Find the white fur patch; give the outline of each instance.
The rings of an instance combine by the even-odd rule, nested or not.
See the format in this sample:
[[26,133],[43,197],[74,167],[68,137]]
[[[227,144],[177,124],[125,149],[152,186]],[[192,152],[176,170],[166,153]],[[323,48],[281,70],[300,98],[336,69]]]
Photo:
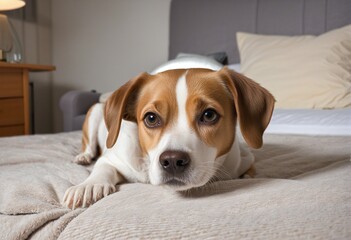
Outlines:
[[[84,153],[87,154],[91,155],[91,157],[92,157],[96,156],[96,152],[97,146],[99,143],[103,150],[105,143],[98,140],[102,139],[106,138],[106,134],[105,133],[103,136],[99,136],[103,134],[101,133],[103,132],[99,131],[100,126],[103,121],[103,104],[97,103],[99,104],[96,104],[92,107],[91,112],[89,118],[87,132],[88,130],[88,137],[89,141],[87,145]],[[103,145],[100,144],[103,143]]]
[[189,127],[188,120],[186,110],[186,104],[188,96],[188,90],[186,81],[186,77],[187,71],[178,81],[176,87],[176,95],[178,111],[178,117],[176,129],[184,131],[189,131],[190,129],[190,125]]

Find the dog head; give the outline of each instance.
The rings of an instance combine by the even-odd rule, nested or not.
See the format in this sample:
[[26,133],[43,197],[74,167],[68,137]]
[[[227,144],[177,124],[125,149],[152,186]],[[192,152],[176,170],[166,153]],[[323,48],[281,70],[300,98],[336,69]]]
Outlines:
[[235,131],[237,120],[239,121],[242,134],[248,145],[254,148],[259,148],[262,144],[262,135],[270,120],[274,104],[274,99],[268,91],[247,77],[223,67],[219,72],[206,69],[186,69],[170,70],[153,75],[144,73],[128,82],[112,94],[106,104],[105,111],[105,119],[108,130],[107,147],[111,148],[117,140],[122,119],[136,122],[138,126],[139,142],[145,158],[149,160],[149,177],[151,184],[169,186],[177,190],[184,190],[204,185],[213,177],[218,166],[216,160],[228,153],[235,139]]

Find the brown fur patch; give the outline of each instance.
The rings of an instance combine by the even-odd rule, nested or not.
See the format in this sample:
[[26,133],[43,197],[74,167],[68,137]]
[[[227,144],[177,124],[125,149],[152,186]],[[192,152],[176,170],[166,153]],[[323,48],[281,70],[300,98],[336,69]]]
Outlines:
[[[173,125],[178,113],[177,105],[176,92],[175,92],[177,81],[185,71],[183,70],[171,70],[173,71],[168,71],[152,76],[152,80],[145,84],[139,94],[136,112],[137,112],[137,116],[140,144],[143,153],[146,154],[150,150],[155,147],[164,133],[168,129]],[[144,115],[149,112],[153,112],[158,114],[161,119],[161,126],[156,128],[147,128],[144,123]]]
[[246,142],[253,148],[260,148],[263,142],[262,139],[263,134],[270,121],[274,106],[275,99],[269,92],[269,91],[262,87],[254,81],[239,73],[232,71],[225,67],[217,73],[233,96],[233,98],[237,116],[240,123],[241,132]]
[[[234,109],[234,105],[230,95],[216,72],[202,69],[194,69],[188,71],[187,77],[188,93],[187,107],[188,119],[192,127],[200,138],[208,145],[217,149],[217,157],[221,156],[229,151],[233,143],[235,135],[236,117]],[[198,123],[198,121],[202,113],[209,108],[214,109],[220,116],[219,121],[213,125],[202,125]]]
[[115,143],[118,137],[122,120],[125,119],[131,121],[136,121],[135,112],[135,106],[140,88],[144,85],[149,81],[151,76],[147,73],[143,73],[129,81],[113,93],[108,99],[105,105],[104,110],[104,117],[106,125],[108,132],[106,143],[107,148],[111,148]]

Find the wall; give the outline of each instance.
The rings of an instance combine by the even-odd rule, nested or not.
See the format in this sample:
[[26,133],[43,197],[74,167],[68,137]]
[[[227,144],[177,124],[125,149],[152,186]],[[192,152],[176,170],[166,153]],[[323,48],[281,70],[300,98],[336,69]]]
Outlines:
[[168,33],[170,0],[56,0],[52,0],[52,49],[53,63],[57,68],[53,75],[53,99],[52,106],[53,110],[54,132],[62,131],[62,116],[58,106],[59,98],[69,90],[90,90],[94,89],[100,92],[108,92],[116,89],[128,80],[143,71],[149,71],[168,59]]
[[[52,63],[51,30],[51,0],[26,0],[26,7],[12,11],[2,12],[8,16],[18,35],[23,49],[25,63],[50,65]],[[34,103],[35,133],[47,133],[52,132],[52,73],[30,73],[30,81],[34,83]]]

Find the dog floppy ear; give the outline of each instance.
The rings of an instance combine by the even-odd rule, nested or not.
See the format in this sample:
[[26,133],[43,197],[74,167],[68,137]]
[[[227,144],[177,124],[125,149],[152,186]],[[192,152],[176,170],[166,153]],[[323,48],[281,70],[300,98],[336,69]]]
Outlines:
[[147,73],[143,73],[138,76],[132,79],[122,86],[111,95],[108,99],[105,106],[104,113],[104,117],[106,125],[108,132],[106,143],[107,148],[111,148],[115,144],[119,134],[122,119],[132,121],[136,121],[135,111],[134,106],[137,99],[137,94],[138,90],[145,82],[148,78],[149,75]]
[[242,134],[246,142],[253,148],[260,148],[262,145],[262,135],[269,123],[271,118],[274,106],[275,100],[270,92],[252,80],[239,73],[232,71],[225,67],[220,72],[228,88],[233,96],[235,109],[239,122]]

